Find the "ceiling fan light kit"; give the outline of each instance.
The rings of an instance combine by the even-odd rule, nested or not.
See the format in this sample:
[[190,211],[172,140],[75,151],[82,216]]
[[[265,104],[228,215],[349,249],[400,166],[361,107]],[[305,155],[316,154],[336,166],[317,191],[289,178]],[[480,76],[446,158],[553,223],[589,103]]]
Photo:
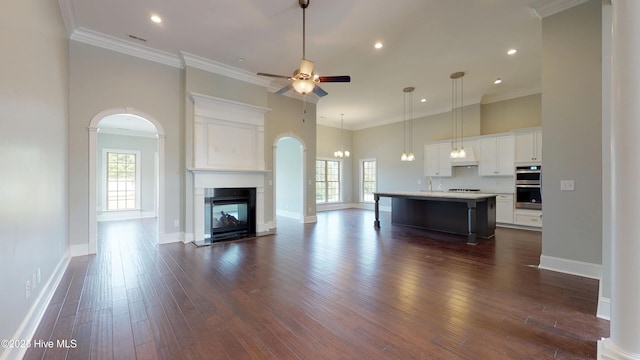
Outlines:
[[292,77],[265,73],[259,73],[256,75],[278,78],[284,78],[293,82],[277,91],[276,94],[282,94],[292,89],[302,95],[306,95],[312,92],[320,98],[329,94],[316,84],[323,82],[350,82],[350,76],[346,75],[338,76],[318,76],[313,73],[314,63],[306,58],[306,8],[309,6],[310,0],[298,0],[299,5],[303,11],[303,34],[302,59],[299,69],[295,70]]

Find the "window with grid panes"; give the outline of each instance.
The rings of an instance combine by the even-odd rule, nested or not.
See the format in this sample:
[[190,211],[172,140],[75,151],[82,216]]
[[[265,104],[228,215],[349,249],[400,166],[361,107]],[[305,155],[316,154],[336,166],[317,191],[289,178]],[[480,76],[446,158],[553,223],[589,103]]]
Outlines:
[[364,160],[360,163],[362,164],[361,173],[362,182],[361,186],[362,190],[362,201],[367,202],[373,202],[374,198],[373,194],[376,190],[376,160]]
[[319,203],[340,202],[340,162],[333,160],[316,160],[316,202]]
[[136,208],[137,170],[137,161],[135,153],[129,153],[107,152],[106,156],[107,178],[106,200],[107,204],[107,210],[127,210]]

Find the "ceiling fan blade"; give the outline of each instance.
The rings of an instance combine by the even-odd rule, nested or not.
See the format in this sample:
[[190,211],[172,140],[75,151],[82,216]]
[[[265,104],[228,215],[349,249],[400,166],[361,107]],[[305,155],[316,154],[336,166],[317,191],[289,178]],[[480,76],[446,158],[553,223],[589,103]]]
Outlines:
[[258,76],[265,76],[269,77],[280,78],[288,79],[291,77],[289,76],[280,75],[265,73],[257,73]]
[[346,75],[341,75],[343,76],[320,76],[319,79],[320,82],[350,82],[351,80],[350,76]]
[[317,85],[316,85],[313,90],[313,93],[317,95],[318,97],[322,97],[328,95],[328,93],[321,88]]
[[276,92],[274,93],[280,95],[292,89],[293,89],[293,85],[291,84],[288,85],[282,88]]

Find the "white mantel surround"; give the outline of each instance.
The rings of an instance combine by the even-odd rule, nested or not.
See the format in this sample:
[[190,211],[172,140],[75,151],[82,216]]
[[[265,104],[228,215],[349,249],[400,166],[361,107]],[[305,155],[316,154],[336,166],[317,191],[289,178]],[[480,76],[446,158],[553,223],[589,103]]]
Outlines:
[[264,152],[264,131],[265,115],[270,109],[196,93],[190,93],[194,104],[193,140],[194,147],[193,158],[193,167],[188,169],[193,175],[193,219],[186,219],[193,224],[193,239],[196,244],[204,243],[204,206],[205,188],[256,188],[256,233],[261,234],[270,233],[271,227],[265,221],[265,176],[269,171],[265,169]]

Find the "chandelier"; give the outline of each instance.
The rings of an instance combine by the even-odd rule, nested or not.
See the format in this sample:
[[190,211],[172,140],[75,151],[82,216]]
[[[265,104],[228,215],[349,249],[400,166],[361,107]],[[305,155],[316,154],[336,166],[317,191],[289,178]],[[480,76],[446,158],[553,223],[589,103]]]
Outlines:
[[347,158],[350,156],[350,152],[348,150],[344,150],[344,139],[343,130],[344,126],[343,125],[344,119],[344,114],[341,114],[341,146],[340,150],[338,150],[334,152],[334,156],[338,158]]

